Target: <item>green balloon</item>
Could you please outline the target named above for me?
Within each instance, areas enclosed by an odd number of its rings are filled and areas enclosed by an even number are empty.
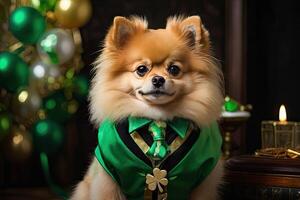
[[[19,87],[28,85],[29,73],[29,68],[27,64],[17,55],[13,53],[7,52],[4,52],[0,53],[0,86],[6,89],[11,92],[16,92]]]
[[[75,97],[79,100],[85,100],[88,94],[89,88],[89,83],[88,78],[82,75],[79,75],[75,77],[74,76],[73,83]]]
[[[31,0],[31,5],[35,8],[43,13],[51,10],[52,11],[54,10],[57,0]]]
[[[14,10],[10,16],[9,21],[9,29],[16,38],[25,44],[35,44],[42,35],[44,32],[46,28],[46,22],[44,18],[40,13],[39,11],[31,7],[27,7],[23,6],[18,8]]]
[[[33,125],[32,132],[34,143],[36,147],[40,152],[44,152],[48,154],[52,154],[57,152],[63,143],[64,139],[64,135],[62,127],[57,123],[53,121],[48,119],[43,119],[45,120],[40,120],[38,121]]]
[[[8,134],[11,128],[12,122],[11,116],[7,113],[1,113],[0,116],[0,141]]]
[[[63,91],[58,91],[51,94],[43,100],[43,107],[46,112],[48,118],[52,120],[57,122],[62,123],[66,122],[70,117],[71,116],[69,112],[68,111],[68,103],[66,99]]]

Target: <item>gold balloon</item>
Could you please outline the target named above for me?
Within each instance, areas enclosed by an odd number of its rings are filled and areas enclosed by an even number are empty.
[[[89,19],[91,15],[91,5],[89,0],[59,0],[56,5],[55,11],[54,12],[57,20],[60,25],[65,28],[77,28],[85,24]]]
[[[4,155],[10,160],[14,162],[20,162],[24,161],[29,158],[31,154],[33,149],[32,138],[30,134],[26,131],[25,127],[21,127],[13,126],[10,134],[5,139],[3,147],[4,149]]]

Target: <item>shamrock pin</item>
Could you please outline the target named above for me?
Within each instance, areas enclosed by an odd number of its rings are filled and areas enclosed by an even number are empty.
[[[165,186],[168,184],[168,179],[166,178],[167,172],[166,170],[161,170],[158,168],[154,168],[153,171],[153,175],[147,174],[146,177],[146,182],[148,185],[148,189],[152,191],[154,191],[158,186],[159,191],[162,193],[164,191],[162,187],[162,185]]]

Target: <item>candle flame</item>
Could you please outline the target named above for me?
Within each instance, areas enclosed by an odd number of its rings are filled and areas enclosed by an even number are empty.
[[[279,118],[280,122],[285,122],[287,120],[287,116],[286,109],[284,105],[281,105],[279,111]]]

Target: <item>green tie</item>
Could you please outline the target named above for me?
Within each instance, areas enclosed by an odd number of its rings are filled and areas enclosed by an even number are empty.
[[[166,123],[162,121],[152,121],[149,126],[149,130],[152,134],[153,138],[153,143],[150,148],[147,152],[147,155],[151,156],[152,158],[162,160],[167,154],[169,150],[168,147],[167,143],[165,141],[165,133]]]

